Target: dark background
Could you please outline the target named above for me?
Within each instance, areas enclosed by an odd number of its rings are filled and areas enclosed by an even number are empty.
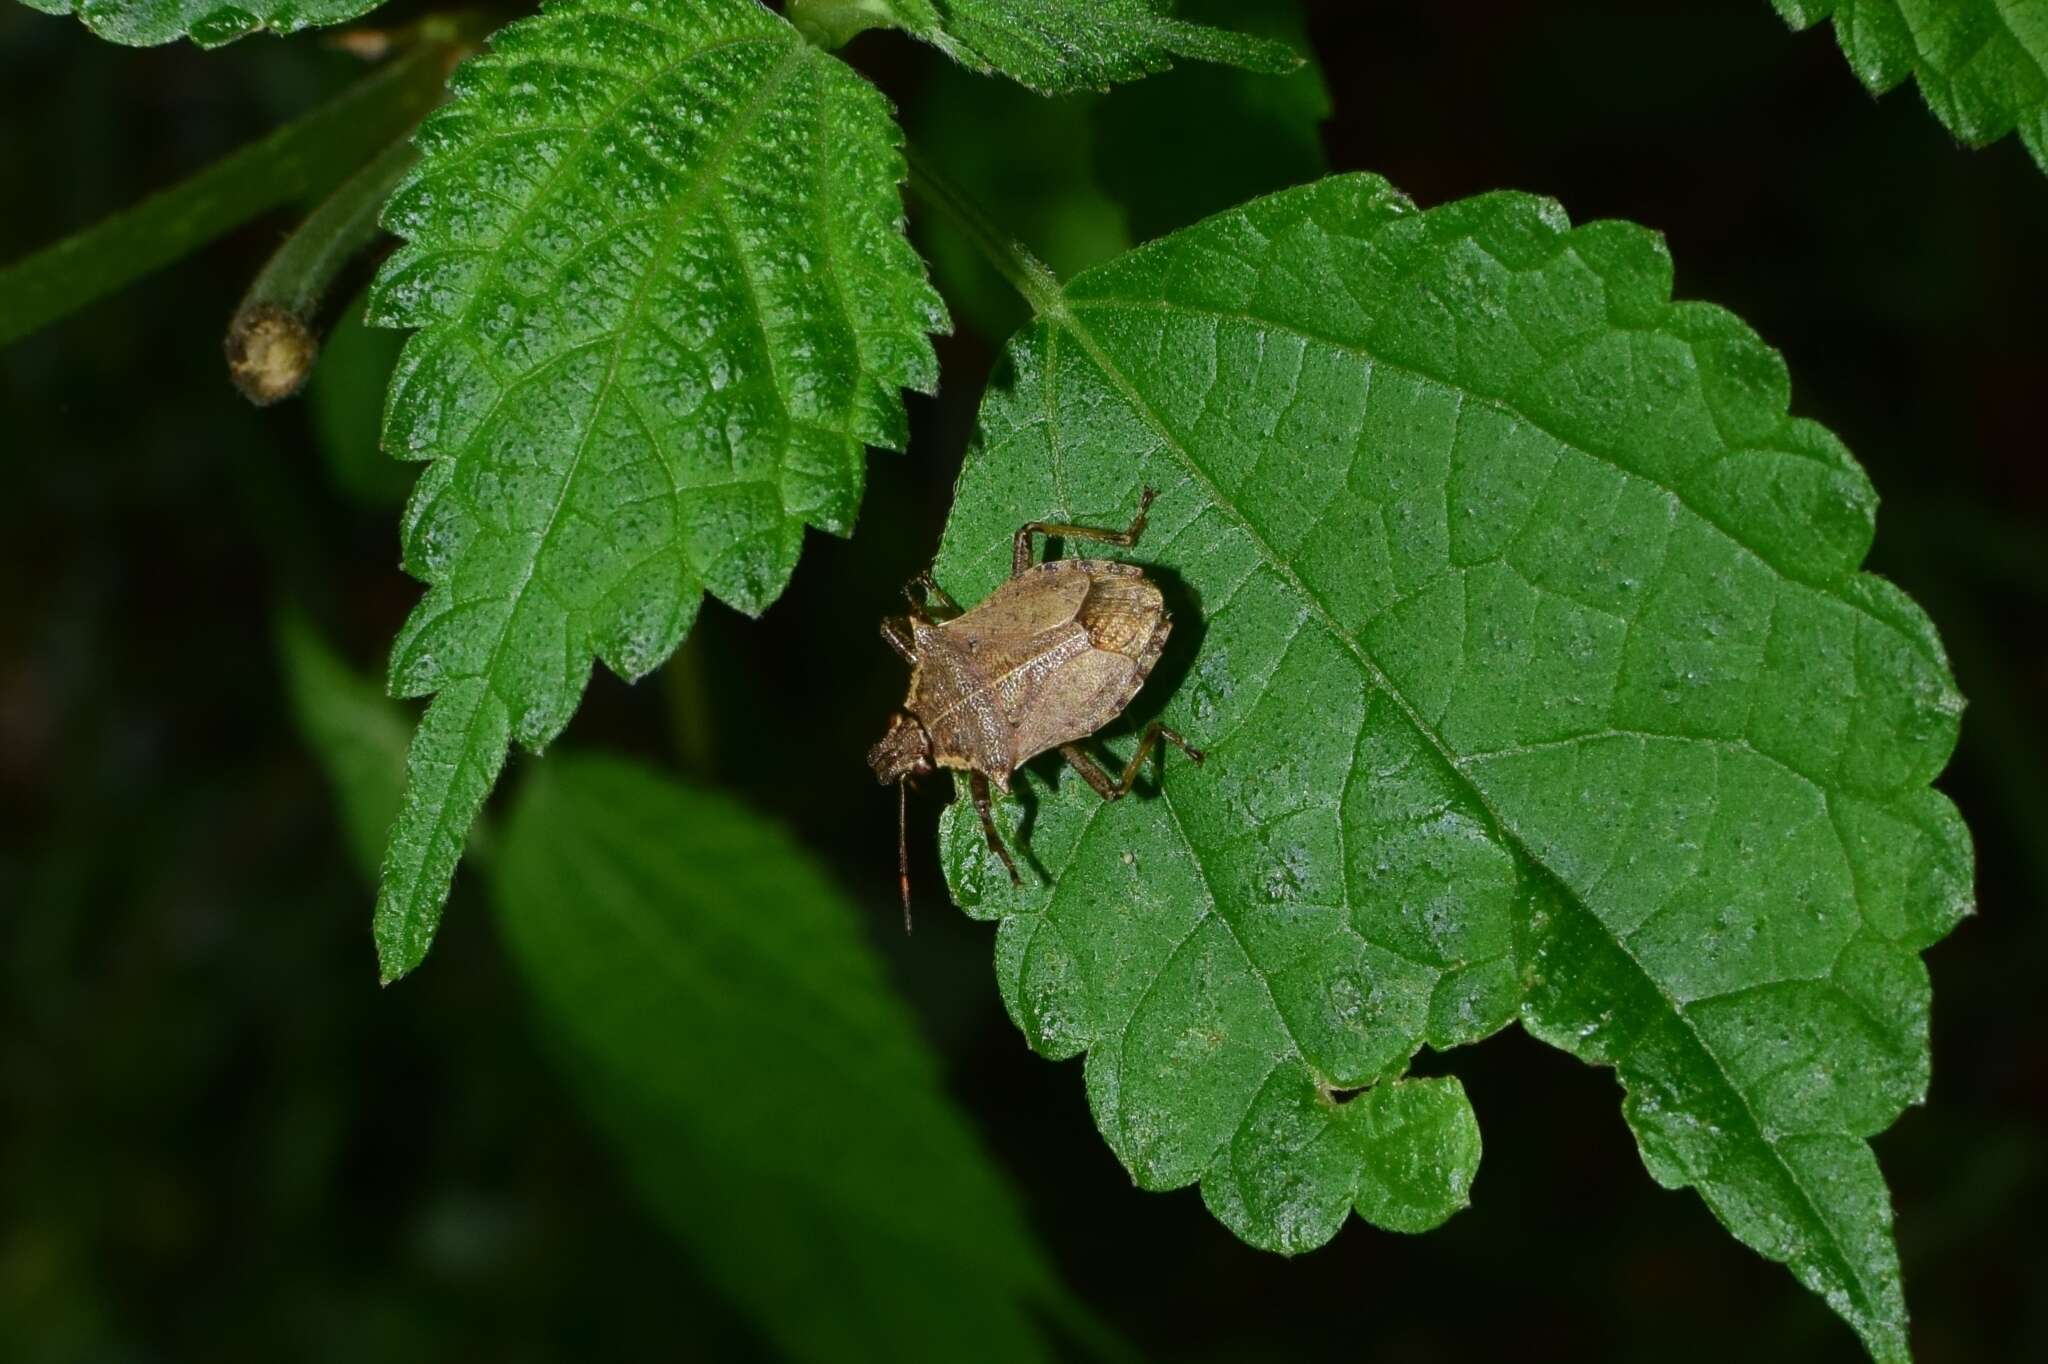
[[[559,1087],[473,878],[462,878],[429,966],[394,990],[378,991],[367,929],[371,893],[351,869],[328,793],[285,708],[271,625],[279,607],[297,606],[371,672],[418,589],[397,571],[393,472],[362,459],[387,343],[344,334],[309,400],[258,413],[226,386],[217,341],[239,292],[293,217],[279,213],[0,355],[0,1250],[0,1357],[17,1360],[753,1357],[762,1347],[634,1201]],[[1884,500],[1872,563],[1930,609],[1972,704],[1945,787],[1977,837],[1981,914],[1928,954],[1936,994],[1932,1099],[1875,1142],[1894,1191],[1917,1348],[1925,1362],[2048,1357],[2048,1096],[2041,983],[2048,968],[2048,738],[2036,703],[2048,682],[2048,182],[2015,142],[1960,150],[1908,89],[1872,101],[1824,32],[1789,34],[1762,0],[1662,5],[1330,2],[1312,5],[1312,38],[1335,104],[1322,144],[1332,168],[1379,170],[1426,205],[1501,186],[1555,195],[1577,220],[1624,215],[1668,234],[1681,294],[1728,305],[1788,355],[1798,411],[1834,428],[1867,466]],[[871,626],[933,549],[994,342],[964,323],[942,347],[945,395],[913,402],[913,453],[877,456],[857,537],[813,537],[790,591],[758,624],[708,605],[686,663],[631,690],[601,672],[565,742],[622,749],[726,785],[799,832],[872,915],[876,940],[1068,1282],[1147,1354],[1176,1358],[1562,1359],[1858,1358],[1853,1339],[1816,1298],[1721,1232],[1697,1198],[1653,1186],[1618,1115],[1614,1081],[1514,1032],[1427,1064],[1463,1076],[1489,1142],[1472,1209],[1421,1239],[1350,1224],[1330,1247],[1291,1263],[1240,1246],[1187,1192],[1136,1192],[1088,1122],[1078,1067],[1034,1059],[1004,1017],[989,972],[989,930],[942,910],[925,840],[926,911],[914,940],[894,930],[894,809],[860,762],[903,680]],[[130,52],[10,4],[0,36],[0,261],[58,238],[313,105],[358,69],[311,38]],[[909,127],[945,124],[965,87],[909,42],[870,34],[850,52],[900,102]],[[1043,159],[1066,113],[1052,106],[1009,125]]]

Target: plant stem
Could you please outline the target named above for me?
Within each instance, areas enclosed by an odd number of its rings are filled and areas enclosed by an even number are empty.
[[[310,375],[319,351],[318,311],[334,280],[377,238],[381,207],[419,156],[408,134],[402,135],[341,185],[294,231],[255,278],[230,324],[224,347],[232,380],[251,402],[267,406],[297,393]]]
[[[0,270],[0,345],[17,340],[150,272],[183,257],[258,214],[294,200],[322,196],[418,122],[440,100],[449,67],[471,41],[462,23],[442,18],[422,22],[416,44],[322,107],[214,163],[185,181]]]
[[[1047,266],[1036,258],[1023,244],[1002,230],[956,185],[913,147],[906,152],[910,175],[909,186],[916,195],[945,215],[999,274],[1016,289],[1037,316],[1062,319],[1067,314],[1059,280]]]

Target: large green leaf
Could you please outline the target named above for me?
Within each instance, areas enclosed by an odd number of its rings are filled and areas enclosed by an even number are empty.
[[[1296,1252],[1333,1236],[1351,1207],[1384,1226],[1418,1226],[1455,1208],[1469,1174],[1471,1115],[1450,1083],[1391,1140],[1360,1109],[1423,1105],[1402,1079],[1416,1050],[1472,1043],[1511,1021],[1620,1075],[1628,1119],[1658,1180],[1697,1188],[1732,1232],[1824,1295],[1881,1359],[1905,1357],[1905,1317],[1886,1192],[1866,1141],[1924,1094],[1928,979],[1917,955],[1968,912],[1971,854],[1955,810],[1927,785],[1951,752],[1961,705],[1931,627],[1900,592],[1856,570],[1873,534],[1872,489],[1839,441],[1790,416],[1783,362],[1724,310],[1670,300],[1671,264],[1654,234],[1623,223],[1570,227],[1552,202],[1501,193],[1420,213],[1376,177],[1342,177],[1258,201],[1079,276],[1011,349],[1009,376],[988,399],[937,566],[942,583],[971,602],[1006,574],[1008,534],[1028,517],[1122,525],[1145,484],[1162,490],[1135,558],[1156,567],[1179,619],[1173,645],[1138,701],[1209,751],[1200,769],[1168,756],[1159,791],[1106,806],[1080,781],[1034,772],[1001,818],[1029,838],[1031,876],[1014,891],[957,805],[944,826],[948,877],[968,913],[995,921],[1002,996],[1034,1047],[1054,1058],[1087,1052],[1087,1090],[1102,1133],[1144,1188],[1199,1184],[1214,1213],[1252,1244]]]
[[[188,36],[201,47],[218,47],[259,30],[289,35],[310,27],[343,23],[376,9],[383,0],[218,0],[22,0],[31,8],[55,15],[75,14],[94,35],[127,46],[154,46]]]
[[[931,1058],[865,942],[856,911],[789,839],[726,799],[665,781],[623,762],[568,758],[553,761],[526,786],[505,831],[492,879],[510,952],[541,1006],[572,1086],[607,1133],[654,1211],[692,1248],[708,1277],[748,1310],[789,1357],[807,1360],[1030,1360],[1047,1356],[1027,1309],[1061,1296],[1006,1185],[941,1089]]]
[[[401,696],[436,694],[413,745],[407,794],[387,855],[375,926],[386,979],[405,974],[427,951],[463,840],[514,739],[538,750],[567,724],[596,657],[631,680],[673,653],[706,591],[749,614],[764,610],[790,577],[807,525],[846,534],[858,509],[867,443],[900,449],[906,435],[901,388],[931,389],[937,370],[926,332],[944,325],[943,311],[902,231],[900,138],[883,96],[753,0],[581,0],[507,28],[454,78],[455,99],[421,128],[422,165],[387,208],[386,223],[407,241],[379,275],[372,320],[417,328],[392,379],[384,443],[400,456],[431,460],[406,514],[406,566],[431,587],[394,646],[391,686]]]
[[[1842,51],[1860,80],[1874,93],[1886,92],[1913,75],[1929,106],[1945,127],[1971,146],[1986,145],[2017,129],[2025,146],[2044,171],[2048,171],[2048,0],[1771,0],[1782,17],[1797,30],[1831,18]]]
[[[1172,15],[1170,0],[793,0],[791,14],[814,26],[828,42],[869,26],[890,25],[933,43],[962,64],[981,72],[999,73],[1044,93],[1098,89],[1165,70],[1176,57],[1280,72],[1292,70],[1300,59],[1283,43],[1181,20]]]

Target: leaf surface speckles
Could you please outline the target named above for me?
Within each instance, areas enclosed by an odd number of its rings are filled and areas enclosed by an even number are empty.
[[[1157,790],[1106,806],[1080,781],[1035,770],[1000,818],[1031,850],[1025,888],[1012,890],[958,804],[944,823],[947,875],[968,913],[998,921],[997,972],[1006,1004],[1035,1047],[1053,1058],[1081,1054],[1098,1126],[1143,1187],[1199,1185],[1215,1213],[1252,1244],[1296,1252],[1328,1239],[1352,1209],[1389,1228],[1426,1227],[1460,1205],[1479,1143],[1456,1082],[1404,1079],[1416,1050],[1473,1043],[1510,1022],[1618,1074],[1646,1164],[1662,1183],[1696,1187],[1730,1230],[1824,1296],[1883,1361],[1906,1357],[1905,1313],[1885,1187],[1866,1142],[1925,1092],[1928,982],[1919,954],[1969,910],[1971,853],[1953,806],[1928,788],[1954,745],[1960,702],[1932,627],[1902,593],[1858,570],[1874,529],[1874,496],[1862,471],[1828,431],[1790,416],[1783,361],[1725,310],[1670,300],[1671,263],[1654,234],[1621,222],[1570,227],[1554,203],[1500,193],[1420,212],[1375,177],[1342,177],[1254,202],[1082,274],[1013,346],[965,467],[937,569],[949,592],[973,602],[1003,576],[1008,534],[1026,518],[1119,524],[1145,484],[1162,490],[1135,558],[1157,570],[1179,628],[1130,718],[1159,714],[1209,754],[1203,768],[1167,762]]]
[[[1802,30],[1831,17],[1842,52],[1859,79],[1874,93],[1883,93],[1914,76],[1930,109],[1944,126],[1972,147],[1988,144],[2015,130],[2041,169],[2048,173],[2048,0],[1772,0],[1785,22]]]
[[[422,164],[387,206],[385,223],[406,241],[382,270],[371,304],[374,322],[419,329],[403,350],[386,407],[385,446],[396,455],[428,461],[405,518],[405,565],[430,588],[395,643],[390,684],[399,696],[435,695],[411,748],[407,794],[386,856],[375,929],[387,980],[415,967],[429,946],[464,838],[514,739],[537,751],[567,724],[596,658],[630,680],[661,664],[685,636],[705,591],[750,614],[764,610],[789,579],[807,526],[848,533],[860,502],[866,445],[900,448],[906,436],[901,389],[930,390],[937,374],[928,334],[946,322],[902,229],[900,136],[883,96],[753,0],[648,6],[624,0],[580,0],[505,29],[453,78],[454,99],[421,127]]]

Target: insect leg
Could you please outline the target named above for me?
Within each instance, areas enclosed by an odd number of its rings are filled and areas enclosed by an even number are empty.
[[[1104,801],[1115,801],[1125,793],[1077,743],[1068,743],[1059,746],[1059,752],[1068,763],[1097,793]]]
[[[882,637],[903,660],[913,666],[918,663],[912,635],[906,621],[896,618],[886,618],[881,622],[880,631]]]
[[[942,613],[935,618],[941,620],[952,619],[962,614],[962,609],[954,599],[938,586],[930,571],[926,570],[918,574],[903,590],[914,607],[922,609],[934,606]]]
[[[1148,510],[1157,492],[1150,487],[1143,489],[1139,510],[1128,528],[1122,532],[1054,522],[1029,522],[1017,530],[1013,546],[1013,577],[1021,576],[1031,564],[1032,556],[1031,537],[1035,534],[1051,537],[1083,539],[1107,543],[1127,548],[1136,545],[1145,528]]]
[[[969,785],[971,797],[982,824],[989,847],[996,853],[1006,868],[1013,884],[1021,887],[1023,883],[1010,853],[1003,843],[993,819],[987,778],[980,772],[970,773]]]
[[[905,932],[908,936],[912,931],[909,864],[907,848],[907,781],[899,778],[897,783],[899,790],[899,882],[901,891]]]
[[[1105,801],[1117,801],[1130,792],[1140,771],[1161,738],[1165,738],[1177,746],[1198,765],[1203,762],[1205,754],[1187,744],[1182,735],[1158,722],[1153,722],[1143,733],[1138,749],[1125,768],[1120,779],[1113,782],[1098,764],[1076,743],[1061,744],[1059,751],[1065,759]]]

